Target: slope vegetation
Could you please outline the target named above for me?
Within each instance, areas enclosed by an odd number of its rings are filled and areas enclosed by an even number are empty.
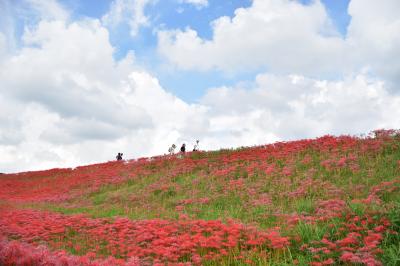
[[[400,265],[400,132],[394,130],[384,131],[374,131],[369,137],[332,136],[260,146],[210,152],[195,152],[180,156],[164,156],[84,166],[73,169],[61,169],[0,175],[0,265],[7,265],[396,265]]]

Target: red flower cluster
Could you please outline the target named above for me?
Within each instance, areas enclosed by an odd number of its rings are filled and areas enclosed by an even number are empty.
[[[55,265],[74,266],[78,265],[83,266],[108,266],[112,265],[117,266],[139,266],[150,265],[147,263],[142,261],[136,257],[130,257],[127,261],[110,257],[106,259],[95,259],[89,254],[85,256],[73,256],[64,251],[51,252],[46,246],[41,245],[36,247],[28,244],[15,241],[9,241],[2,239],[4,240],[0,240],[0,265],[16,265],[20,266],[43,265]]]
[[[223,254],[227,254],[235,249],[242,250],[257,250],[257,248],[281,249],[289,245],[288,237],[282,237],[276,230],[262,231],[232,222],[225,224],[220,221],[185,220],[175,221],[155,220],[133,221],[123,218],[117,218],[113,221],[108,219],[91,219],[81,215],[68,216],[47,212],[42,212],[31,210],[12,210],[3,212],[0,216],[0,231],[3,236],[25,242],[38,244],[44,241],[56,248],[67,248],[81,254],[102,253],[122,258],[136,257],[154,263],[161,262],[176,263],[185,259],[193,262],[198,261],[200,254],[208,259],[218,260]],[[72,240],[64,247],[64,240],[68,235]],[[78,241],[74,242],[71,235],[75,235]]]
[[[338,253],[341,254],[339,260],[346,263],[358,263],[370,266],[379,266],[383,264],[377,260],[376,255],[382,252],[378,246],[381,242],[383,238],[383,233],[387,231],[390,223],[386,218],[377,218],[373,215],[365,215],[363,218],[353,214],[348,214],[345,218],[346,222],[342,222],[336,233],[325,235],[323,239],[319,242],[313,242],[311,246],[305,245],[301,248],[309,250],[312,254],[319,254],[314,256],[316,258],[322,258],[335,260],[331,256]],[[330,265],[328,264],[323,264],[323,261],[317,261],[312,265]],[[376,224],[380,224],[380,226],[375,226]]]

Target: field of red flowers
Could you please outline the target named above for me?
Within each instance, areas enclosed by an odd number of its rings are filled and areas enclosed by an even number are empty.
[[[380,130],[363,137],[343,136],[325,136],[320,138],[278,143],[261,146],[209,152],[195,152],[180,156],[162,156],[84,166],[73,169],[61,169],[0,175],[0,265],[315,265],[400,265],[400,130]]]

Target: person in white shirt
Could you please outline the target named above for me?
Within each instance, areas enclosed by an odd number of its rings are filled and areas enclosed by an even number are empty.
[[[196,140],[196,144],[194,146],[193,151],[198,151],[199,149],[199,140]]]
[[[174,144],[172,144],[171,148],[170,146],[168,150],[169,154],[169,155],[173,155],[175,152],[176,145]]]

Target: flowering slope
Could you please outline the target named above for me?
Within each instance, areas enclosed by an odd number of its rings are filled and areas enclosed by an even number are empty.
[[[7,265],[210,265],[295,265],[352,265],[396,265],[400,260],[399,236],[400,218],[400,133],[394,130],[380,130],[367,137],[329,136],[313,139],[275,143],[269,145],[212,152],[193,152],[183,156],[162,156],[119,162],[111,162],[68,169],[61,169],[5,175],[0,176],[0,265]]]

